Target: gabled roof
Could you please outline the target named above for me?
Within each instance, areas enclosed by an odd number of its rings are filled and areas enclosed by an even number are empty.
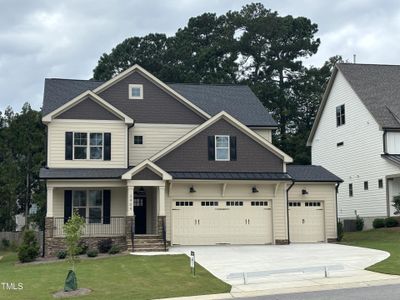
[[[53,118],[69,109],[70,108],[76,105],[88,97],[109,111],[118,116],[122,118],[127,124],[131,124],[135,121],[131,118],[103,99],[99,96],[95,94],[91,91],[86,91],[60,106],[56,109],[47,114],[42,117],[42,121],[45,123],[51,122]]]
[[[293,159],[288,155],[268,141],[233,117],[224,111],[222,111],[210,119],[195,128],[177,140],[173,143],[169,145],[159,152],[152,156],[149,160],[156,161],[162,157],[166,155],[202,131],[218,121],[218,120],[223,119],[227,121],[241,131],[267,149],[282,159],[284,162],[289,163],[293,162]]]
[[[313,138],[335,78],[338,71],[341,72],[354,91],[382,129],[400,129],[400,65],[357,64],[345,63],[337,63],[334,69],[330,81],[322,99],[316,118],[307,143],[310,146]]]
[[[252,127],[277,127],[277,124],[270,114],[247,85],[219,85],[197,84],[177,84],[167,84],[168,87],[208,115],[213,116],[222,111],[226,111],[246,125]],[[46,115],[87,90],[96,91],[104,88],[105,81],[62,79],[45,79],[44,97],[42,111],[43,115]]]
[[[295,181],[302,182],[343,182],[343,180],[335,175],[324,168],[320,166],[314,165],[286,165],[287,172]]]
[[[122,179],[131,180],[133,176],[146,168],[150,169],[151,170],[155,173],[159,175],[163,180],[171,180],[172,176],[155,164],[152,161],[148,160],[144,160],[139,164],[125,173],[121,176]]]

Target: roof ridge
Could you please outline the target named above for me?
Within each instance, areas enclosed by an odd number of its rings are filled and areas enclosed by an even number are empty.
[[[400,67],[400,64],[386,64],[370,63],[354,63],[346,62],[342,62],[340,63],[335,64],[338,65],[352,65],[356,66],[358,65],[375,66],[385,66],[396,67]]]
[[[72,81],[78,81],[95,82],[104,82],[106,81],[99,80],[85,79],[81,79],[65,78],[45,78],[45,80],[55,80]]]

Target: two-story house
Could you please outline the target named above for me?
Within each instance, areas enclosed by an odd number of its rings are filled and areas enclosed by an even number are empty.
[[[272,131],[278,126],[248,86],[238,85],[166,84],[136,65],[105,82],[86,80],[46,79],[43,108],[43,121],[47,128],[47,166],[41,170],[40,175],[47,185],[47,211],[45,237],[45,255],[53,255],[64,247],[63,225],[75,210],[87,221],[83,235],[91,248],[101,239],[110,238],[124,249],[139,251],[164,249],[164,245],[209,245],[222,243],[235,244],[284,244],[291,242],[313,242],[334,240],[336,236],[336,186],[340,179],[323,168],[316,166],[289,166],[293,159],[272,144]]]
[[[354,219],[357,214],[365,219],[366,228],[371,228],[373,219],[377,217],[384,217],[393,215],[394,211],[392,204],[393,196],[400,195],[400,87],[398,80],[400,73],[400,66],[390,65],[356,64],[341,63],[336,65],[326,91],[324,95],[307,144],[312,147],[312,163],[323,166],[344,180],[338,191],[338,216],[342,219]]]

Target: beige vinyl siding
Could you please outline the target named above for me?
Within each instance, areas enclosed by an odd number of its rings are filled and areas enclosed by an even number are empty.
[[[272,130],[268,129],[253,129],[254,133],[255,132],[270,142],[272,142]]]
[[[126,216],[126,206],[127,208],[126,201],[127,197],[126,192],[126,188],[111,188],[85,187],[85,188],[82,187],[78,188],[54,188],[53,193],[53,205],[54,217],[56,218],[60,217],[64,217],[64,190],[82,190],[107,189],[111,190],[111,217],[117,217]]]
[[[48,124],[48,166],[51,168],[123,168],[127,167],[126,144],[127,126],[121,121],[91,121],[69,120],[55,120]],[[65,131],[80,132],[111,132],[111,161],[95,160],[88,159],[84,160],[65,160]]]
[[[321,165],[345,181],[339,186],[338,201],[338,214],[340,218],[355,218],[355,211],[362,217],[387,216],[386,183],[384,188],[378,189],[378,179],[385,179],[386,175],[399,174],[399,168],[382,158],[383,150],[383,132],[373,117],[356,94],[340,71],[339,71],[333,84],[312,143],[312,164]],[[336,107],[345,104],[345,125],[336,127]],[[351,182],[353,186],[354,196],[349,198],[348,186]],[[369,181],[369,190],[364,190],[364,181]],[[338,142],[344,142],[343,146],[337,147]]]
[[[337,237],[336,232],[336,193],[335,184],[327,184],[297,183],[289,190],[289,201],[319,201],[323,202],[324,212],[325,236],[325,240],[329,239],[333,239]],[[307,190],[308,194],[306,195],[302,195],[302,191],[303,189]]]
[[[144,160],[152,156],[197,126],[198,125],[174,124],[150,124],[138,123],[133,127],[129,129],[129,165],[133,166],[137,165]],[[135,145],[134,142],[134,136],[143,136],[143,144]]]
[[[225,188],[224,195],[222,196],[224,182],[209,183],[203,182],[172,182],[172,191],[170,184],[166,189],[166,205],[167,239],[171,241],[171,230],[172,202],[176,200],[216,200],[220,201],[237,200],[270,200],[272,209],[272,238],[273,242],[277,239],[287,239],[286,234],[286,208],[285,193],[286,184],[279,184],[276,195],[274,195],[276,184],[257,183],[227,182]],[[252,186],[256,186],[259,192],[257,193],[252,193]],[[190,193],[189,190],[191,186],[195,187],[196,193]]]

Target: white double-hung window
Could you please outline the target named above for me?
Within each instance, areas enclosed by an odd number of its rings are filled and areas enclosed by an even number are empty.
[[[227,135],[216,135],[215,138],[215,160],[218,161],[229,161],[230,159],[230,137]]]
[[[85,159],[97,159],[101,160],[103,157],[103,133],[96,133],[78,132],[74,132],[73,140],[74,154],[74,160]],[[89,136],[89,141],[87,140]]]
[[[101,223],[102,216],[103,200],[103,195],[102,190],[74,190],[72,193],[72,207],[73,211],[75,211],[89,223]]]

